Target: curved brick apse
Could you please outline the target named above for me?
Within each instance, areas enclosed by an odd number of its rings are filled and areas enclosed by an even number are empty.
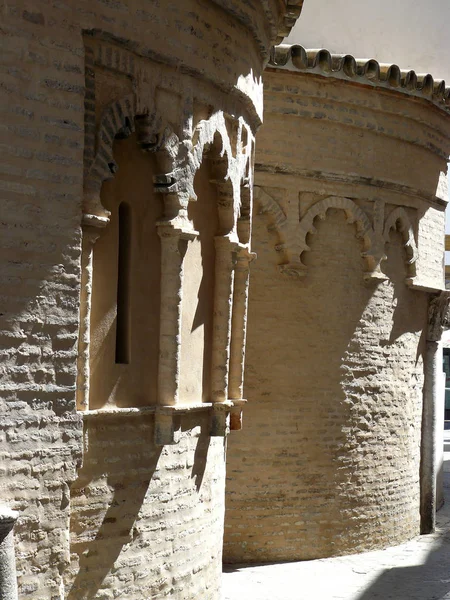
[[[229,562],[307,559],[350,553],[400,543],[420,532],[422,413],[429,297],[443,288],[444,197],[443,193],[450,136],[446,91],[443,84],[427,97],[415,78],[410,86],[401,71],[316,51],[293,48],[274,55],[272,65],[265,75],[265,119],[256,153],[253,247],[258,257],[251,269],[245,395],[248,399],[244,431],[230,437],[228,446],[224,559]],[[375,69],[377,77],[368,76],[368,69]]]
[[[255,133],[262,120],[262,72],[275,41],[288,34],[301,10],[302,1],[255,1],[94,2],[65,0],[60,2],[15,3],[2,12],[2,31],[7,50],[3,53],[1,242],[2,309],[0,313],[2,468],[2,501],[19,514],[14,530],[19,598],[83,600],[120,597],[136,600],[155,598],[215,600],[219,598],[223,528],[225,471],[225,434],[240,427],[247,299]],[[241,266],[234,282],[235,261]]]

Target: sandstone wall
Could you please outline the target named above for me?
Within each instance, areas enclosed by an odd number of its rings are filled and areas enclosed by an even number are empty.
[[[171,597],[215,597],[220,556],[223,479],[223,439],[211,440],[203,431],[204,415],[194,420],[184,417],[181,443],[167,450],[155,445],[151,434],[155,417],[120,417],[91,425],[85,416],[85,430],[91,430],[91,447],[85,435],[85,466],[73,488],[72,545],[70,557],[69,526],[72,484],[82,460],[83,418],[76,410],[77,358],[78,348],[82,206],[93,194],[86,178],[95,156],[118,132],[107,128],[119,121],[122,138],[134,124],[125,111],[132,106],[162,115],[191,155],[191,178],[202,160],[203,147],[211,142],[218,122],[223,116],[222,139],[231,139],[243,124],[249,148],[262,113],[261,70],[279,25],[288,26],[283,14],[288,10],[271,1],[249,6],[245,3],[182,1],[166,3],[85,2],[43,2],[5,4],[2,10],[1,143],[1,249],[2,305],[0,320],[2,364],[1,382],[2,500],[21,513],[15,531],[20,598],[46,599],[112,597],[122,593],[134,577],[132,598],[147,597],[149,588]],[[173,548],[177,559],[171,568],[179,571],[172,585],[156,564]],[[200,542],[214,560],[211,564],[182,541],[181,528],[189,541],[206,530]],[[126,495],[119,534],[112,525],[117,497],[121,503]],[[194,133],[201,121],[212,121],[201,135],[201,149],[193,153]],[[94,574],[85,581],[77,575],[78,560],[88,563]],[[152,398],[121,398],[122,406],[151,405]],[[103,408],[111,396],[102,390],[92,403],[91,410]],[[142,566],[152,563],[144,588],[137,592]],[[132,519],[138,515],[146,534],[133,534]],[[92,513],[83,505],[80,509],[81,488],[87,490]],[[78,368],[78,386],[86,397],[87,385]],[[96,544],[110,549],[103,560],[96,552]],[[102,162],[113,159],[105,154],[97,157],[96,174]],[[164,509],[168,506],[180,516],[163,517]],[[236,189],[242,171],[233,166]],[[236,116],[239,126],[225,120],[225,114]],[[101,166],[112,174],[115,168],[113,161]],[[164,520],[168,533],[156,533]],[[151,167],[147,173],[149,189],[153,184]],[[100,186],[105,178],[101,173],[94,184]],[[138,502],[149,500],[139,513]],[[98,138],[99,122],[106,126]],[[158,516],[150,523],[153,509]]]
[[[224,560],[229,562],[307,559],[357,552],[399,543],[419,533],[420,515],[419,469],[428,295],[422,290],[442,290],[443,221],[445,204],[436,193],[448,150],[448,117],[429,103],[383,89],[362,85],[364,77],[352,78],[317,67],[316,72],[292,68],[265,72],[265,120],[256,154],[255,214],[253,224],[253,248],[258,256],[251,273],[245,395],[248,399],[243,432],[230,436],[227,458],[227,481]]]

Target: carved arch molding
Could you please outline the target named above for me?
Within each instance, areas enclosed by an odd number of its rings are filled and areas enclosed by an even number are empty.
[[[276,200],[263,187],[255,187],[254,198],[260,212],[265,214],[269,221],[268,230],[276,234],[277,240],[275,248],[280,256],[279,271],[291,277],[304,277],[308,270],[302,259],[305,252],[312,251],[307,242],[307,236],[317,234],[316,219],[324,220],[329,209],[339,209],[345,213],[348,224],[353,224],[356,237],[362,242],[363,250],[361,255],[364,259],[366,267],[364,274],[364,279],[386,279],[381,270],[381,264],[387,258],[384,251],[385,244],[389,242],[390,234],[393,229],[399,231],[402,237],[405,250],[405,259],[407,274],[407,283],[411,283],[416,275],[416,263],[418,259],[418,250],[414,234],[414,230],[406,210],[402,207],[393,208],[387,215],[378,215],[373,224],[365,211],[353,200],[347,197],[329,196],[314,203],[298,221],[294,226],[290,226],[286,215]]]
[[[102,204],[100,195],[103,183],[113,178],[118,168],[113,155],[113,141],[133,135],[142,151],[155,154],[157,173],[149,183],[157,193],[164,194],[163,214],[157,224],[162,249],[161,314],[158,403],[166,412],[157,413],[161,422],[171,422],[170,409],[178,405],[181,311],[183,280],[183,257],[179,251],[179,240],[194,240],[198,235],[188,217],[188,203],[196,200],[194,178],[205,159],[209,160],[211,180],[217,187],[219,230],[216,237],[216,288],[221,292],[215,300],[214,317],[223,321],[214,324],[215,337],[213,341],[213,406],[225,405],[224,410],[215,410],[213,422],[223,428],[225,416],[241,399],[245,339],[232,335],[231,324],[246,319],[248,263],[252,260],[249,243],[253,182],[252,159],[256,118],[231,94],[218,89],[206,81],[194,82],[191,76],[171,67],[143,57],[99,34],[85,36],[85,74],[86,78],[84,176],[82,216],[83,238],[77,397],[77,405],[80,410],[89,410],[90,365],[90,323],[93,253],[96,240],[109,222],[110,213]],[[170,424],[162,432],[157,423],[157,435],[166,440]],[[168,297],[177,302],[165,302]]]
[[[113,155],[114,140],[125,138],[136,132],[136,140],[143,151],[155,153],[159,174],[154,177],[154,191],[173,195],[169,214],[164,216],[170,221],[179,216],[184,222],[188,202],[196,200],[194,177],[210,149],[214,149],[217,158],[213,163],[213,179],[229,185],[229,212],[237,218],[247,211],[245,190],[252,189],[251,157],[254,145],[253,131],[257,125],[250,115],[231,117],[236,111],[232,101],[225,95],[201,85],[198,94],[193,92],[193,85],[188,76],[180,76],[177,71],[168,67],[164,79],[161,74],[162,67],[143,57],[138,56],[120,45],[85,35],[85,51],[86,73],[84,177],[83,215],[85,224],[102,227],[108,223],[108,212],[101,204],[100,193],[103,182],[113,178],[117,170]],[[219,107],[214,107],[210,100],[219,100]],[[235,233],[238,223],[230,223]],[[196,106],[202,107],[196,116]],[[230,105],[227,113],[227,100]]]

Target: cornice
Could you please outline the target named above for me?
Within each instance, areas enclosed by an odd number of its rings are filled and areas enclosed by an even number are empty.
[[[280,45],[272,48],[269,67],[291,71],[312,73],[322,76],[360,83],[402,93],[409,96],[427,100],[445,112],[450,113],[450,87],[446,87],[445,80],[436,80],[429,74],[418,74],[411,70],[402,70],[395,64],[386,64],[380,63],[373,59],[357,59],[351,55],[331,54],[327,49],[306,49],[299,45]]]
[[[259,49],[260,55],[266,63],[269,59],[269,53],[274,44],[280,44],[290,33],[301,13],[304,0],[259,0],[259,2],[252,2],[240,0],[211,0],[214,4],[240,22],[252,35]]]
[[[269,165],[255,161],[255,171],[258,175],[264,173],[268,175],[277,176],[281,174],[294,177],[299,177],[305,180],[309,180],[334,184],[355,185],[367,187],[368,186],[377,190],[384,190],[423,201],[436,208],[442,210],[447,207],[447,200],[419,189],[397,183],[397,182],[369,177],[360,176],[356,174],[331,172],[320,169],[316,170],[297,168],[291,166]],[[400,203],[403,205],[404,201]]]
[[[278,27],[278,36],[275,43],[280,44],[284,38],[288,36],[300,15],[303,7],[304,0],[286,0],[286,11],[281,20]]]

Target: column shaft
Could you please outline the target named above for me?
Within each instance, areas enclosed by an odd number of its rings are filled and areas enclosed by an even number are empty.
[[[252,258],[245,247],[245,250],[241,249],[238,254],[234,277],[233,304],[231,331],[230,365],[229,372],[229,390],[228,395],[229,399],[239,399],[243,398],[245,350],[247,327],[248,294],[249,284],[249,263]]]
[[[183,241],[174,229],[160,227],[158,231],[161,237],[161,307],[160,330],[160,346],[158,376],[158,391],[159,405],[174,405],[178,402],[180,367],[180,358],[182,298],[183,263],[184,254]]]
[[[232,242],[228,236],[217,236],[215,240],[216,255],[215,268],[215,283],[213,329],[212,358],[212,402],[222,402],[228,399],[228,370],[230,353],[231,323],[233,299],[234,267],[234,253],[236,249],[236,243]]]
[[[427,341],[426,349],[425,366],[424,398],[423,405],[422,430],[421,459],[421,533],[426,534],[434,532],[436,523],[436,478],[437,474],[436,445],[437,405],[439,380],[441,370],[439,363],[439,341]]]
[[[19,514],[4,506],[0,507],[0,596],[1,600],[18,600],[18,594],[16,568],[13,533],[13,528]]]
[[[77,365],[78,369],[77,380],[77,391],[76,398],[78,410],[87,410],[89,406],[90,364],[90,341],[91,329],[90,325],[92,298],[93,270],[93,251],[94,245],[101,232],[89,227],[83,227],[81,267],[80,313],[80,322],[78,346],[78,354]]]

